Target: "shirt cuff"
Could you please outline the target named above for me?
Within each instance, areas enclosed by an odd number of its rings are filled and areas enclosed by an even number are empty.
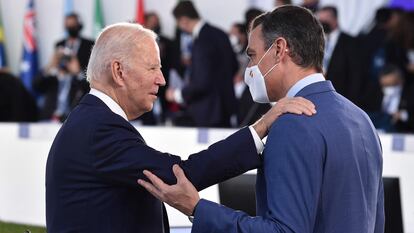
[[[249,126],[249,129],[251,133],[254,140],[254,141],[256,148],[258,154],[261,154],[264,150],[264,144],[260,138],[257,133],[252,126]]]
[[[174,92],[174,97],[175,101],[179,104],[183,104],[184,102],[181,90],[180,89],[176,89]]]

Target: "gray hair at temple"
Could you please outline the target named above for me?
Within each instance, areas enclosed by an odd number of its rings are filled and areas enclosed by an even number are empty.
[[[141,25],[136,23],[118,23],[105,27],[96,39],[95,44],[92,50],[87,69],[87,81],[91,84],[95,81],[105,81],[111,74],[111,61],[117,60],[124,64],[128,69],[131,59],[135,59],[136,53],[131,52],[134,51],[139,50],[142,45],[142,39],[149,37],[156,40],[157,36],[153,31],[146,29]]]

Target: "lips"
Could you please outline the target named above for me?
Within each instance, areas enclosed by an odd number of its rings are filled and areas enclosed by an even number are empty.
[[[151,95],[157,96],[158,92],[159,91],[153,91],[155,92],[150,92],[150,96]]]

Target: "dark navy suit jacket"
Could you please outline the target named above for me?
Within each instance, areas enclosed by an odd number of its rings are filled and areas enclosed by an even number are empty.
[[[133,232],[152,233],[168,232],[169,227],[165,211],[162,203],[137,184],[137,178],[144,178],[142,171],[146,168],[171,185],[176,182],[172,169],[173,164],[179,164],[193,184],[200,190],[259,166],[261,162],[257,153],[252,136],[248,128],[243,129],[230,136],[226,139],[212,145],[206,150],[190,156],[187,161],[182,161],[179,157],[166,153],[162,153],[148,146],[139,133],[131,124],[118,115],[114,113],[98,98],[88,93],[72,112],[57,134],[50,151],[47,162],[46,171],[46,218],[48,233],[67,233],[71,232],[100,233],[129,233]]]
[[[233,82],[233,78],[238,68],[238,63],[226,33],[217,28],[213,27],[206,23],[201,29],[198,36],[194,42],[192,52],[192,62],[190,68],[190,81],[182,90],[183,97],[188,106],[188,111],[193,120],[198,127],[230,127],[230,116],[237,113],[237,102],[234,93]]]
[[[330,81],[312,83],[297,94],[312,101],[317,106],[317,114],[313,116],[286,114],[282,116],[273,124],[266,143],[263,167],[258,170],[256,187],[257,207],[257,217],[250,217],[241,211],[236,212],[226,207],[202,199],[197,206],[193,228],[194,233],[208,232],[239,233],[257,233],[284,232],[307,233],[384,233],[384,217],[382,171],[382,152],[379,139],[373,126],[366,114],[344,97],[336,93]]]

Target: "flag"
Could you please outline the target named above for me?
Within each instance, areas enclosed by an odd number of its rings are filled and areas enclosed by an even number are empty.
[[[95,4],[94,19],[93,34],[95,37],[96,38],[99,34],[103,28],[104,26],[104,21],[103,17],[101,1],[99,0],[95,0]]]
[[[37,48],[35,36],[36,35],[35,30],[35,19],[34,0],[29,0],[25,15],[24,14],[23,27],[23,53],[21,65],[20,70],[21,68],[21,75],[20,77],[23,83],[28,90],[33,93],[32,86],[32,80],[38,72]]]
[[[64,9],[64,15],[66,16],[74,12],[74,7],[73,0],[65,0]]]
[[[143,25],[144,25],[145,20],[144,13],[145,15],[144,6],[144,0],[137,0],[137,8],[135,21],[140,24]]]
[[[1,11],[1,6],[0,8],[0,68],[2,68],[6,67],[6,58],[5,54],[4,39],[4,34]]]

